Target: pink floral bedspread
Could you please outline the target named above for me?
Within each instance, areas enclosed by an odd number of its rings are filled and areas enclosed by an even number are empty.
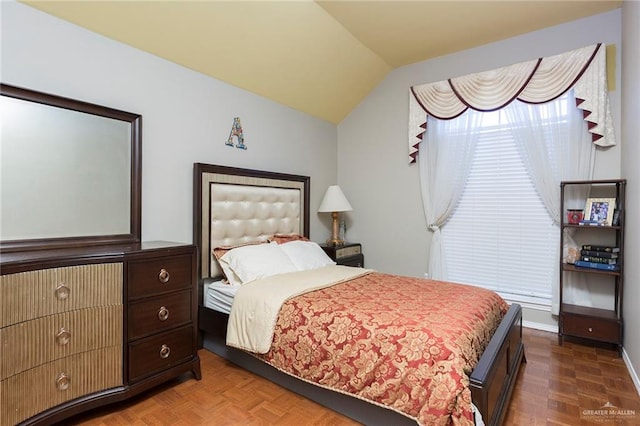
[[[385,274],[375,272],[350,281],[295,297],[283,305],[278,318],[271,350],[266,354],[257,356],[280,370],[325,387],[382,405],[417,420],[421,425],[473,425],[469,376],[508,308],[507,304],[497,294],[477,287]]]

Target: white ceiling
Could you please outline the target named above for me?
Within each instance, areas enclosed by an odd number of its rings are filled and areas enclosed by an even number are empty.
[[[398,67],[615,9],[621,6],[623,0],[563,0],[461,1],[335,0],[331,1],[311,0],[147,1],[120,0],[46,1],[22,0],[26,4],[98,33],[333,123],[338,123],[392,70]]]

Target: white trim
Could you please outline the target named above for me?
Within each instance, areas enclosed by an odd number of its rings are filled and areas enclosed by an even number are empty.
[[[626,351],[624,347],[622,349],[622,357],[626,365],[632,380],[634,384],[639,395],[640,395],[640,379],[637,372],[636,372]]]
[[[522,323],[524,327],[544,331],[555,333],[558,333],[558,326],[556,321],[552,324],[541,322],[532,321],[523,319]],[[513,300],[505,299],[509,305],[515,303],[520,304],[523,309],[535,310],[545,312],[551,312],[551,307],[547,305],[535,303],[515,301]]]
[[[557,333],[558,331],[558,327],[557,325],[553,325],[542,323],[530,321],[523,320],[522,323],[523,327],[539,330],[548,332]]]
[[[498,292],[498,293],[510,305],[514,303],[519,304],[523,308],[541,311],[546,312],[551,312],[551,306],[547,304],[544,304],[532,302],[525,302],[506,298]]]

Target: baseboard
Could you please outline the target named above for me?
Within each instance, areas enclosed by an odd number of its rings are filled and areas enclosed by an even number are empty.
[[[639,395],[640,395],[640,379],[637,372],[636,372],[626,351],[624,347],[623,348],[622,353],[622,357],[626,365],[632,380],[634,384]]]
[[[558,328],[557,325],[551,325],[542,323],[523,320],[523,327],[545,331],[549,332],[556,333],[558,332]]]

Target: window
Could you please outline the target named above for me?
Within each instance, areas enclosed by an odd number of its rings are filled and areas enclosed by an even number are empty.
[[[509,122],[506,110],[509,106],[501,110],[488,113],[469,112],[483,115],[478,130],[478,138],[469,174],[459,202],[446,224],[442,229],[442,239],[448,281],[471,283],[496,291],[507,300],[547,306],[551,306],[552,284],[557,273],[555,267],[559,242],[559,229],[548,212],[536,190],[518,147],[518,132],[515,124]],[[561,130],[563,135],[553,134],[553,140],[567,141],[569,137],[569,126],[557,126],[567,121],[568,99],[566,95],[556,100],[554,108],[547,108],[543,105],[529,108],[539,108],[545,133]]]

